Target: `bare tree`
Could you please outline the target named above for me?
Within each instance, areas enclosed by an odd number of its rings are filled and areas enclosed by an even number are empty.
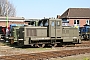
[[[9,2],[10,1],[4,0],[0,0],[0,14],[3,16],[7,16],[7,12],[8,10],[8,15],[9,17],[13,17],[16,16],[16,11],[14,5]],[[7,5],[8,3],[8,7]]]

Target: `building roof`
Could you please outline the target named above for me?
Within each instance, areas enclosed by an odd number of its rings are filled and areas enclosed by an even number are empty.
[[[8,21],[17,21],[22,22],[26,19],[23,17],[8,17]],[[0,21],[7,21],[7,17],[0,17]]]
[[[36,21],[42,20],[40,19],[25,19],[25,22]]]
[[[61,16],[61,18],[90,18],[90,8],[70,8],[66,10]]]
[[[26,18],[22,17],[8,17],[9,20],[24,20]],[[6,17],[0,17],[0,20],[6,20],[8,18]]]

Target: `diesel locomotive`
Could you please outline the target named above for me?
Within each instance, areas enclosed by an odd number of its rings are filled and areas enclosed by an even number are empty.
[[[21,46],[28,45],[34,46],[37,47],[43,47],[47,45],[50,46],[54,46],[54,47],[58,45],[63,45],[65,43],[69,44],[70,42],[70,44],[73,43],[71,44],[81,43],[81,40],[79,34],[79,30],[76,28],[69,26],[62,26],[62,20],[60,19],[42,19],[38,21],[37,26],[33,26],[34,22],[33,24],[19,27],[17,30],[14,31],[13,29],[12,31],[16,32],[15,31],[17,32],[15,33],[16,39],[14,36],[10,36],[13,37],[14,37],[14,38],[10,39],[12,38],[9,39],[10,43],[14,42],[15,39],[17,41],[17,45],[21,47]]]
[[[88,24],[84,25],[84,27],[82,27],[81,32],[80,34],[83,40],[90,40],[90,25],[86,25]]]

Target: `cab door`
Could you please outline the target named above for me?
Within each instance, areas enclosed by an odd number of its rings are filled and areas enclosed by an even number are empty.
[[[62,23],[60,19],[55,21],[56,25],[55,26],[55,30],[56,38],[61,38],[62,34]]]
[[[51,38],[55,38],[56,34],[55,30],[56,32],[55,25],[55,20],[50,20],[49,23],[50,21],[49,31],[49,35]]]

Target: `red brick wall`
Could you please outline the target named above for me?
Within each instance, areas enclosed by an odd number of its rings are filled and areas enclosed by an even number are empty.
[[[69,25],[72,25],[70,26],[74,25],[74,20],[79,20],[80,22],[80,27],[81,27],[86,24],[86,20],[89,20],[87,19],[69,19]]]
[[[6,22],[1,21],[3,22],[1,22],[0,20],[0,26],[6,26]]]

